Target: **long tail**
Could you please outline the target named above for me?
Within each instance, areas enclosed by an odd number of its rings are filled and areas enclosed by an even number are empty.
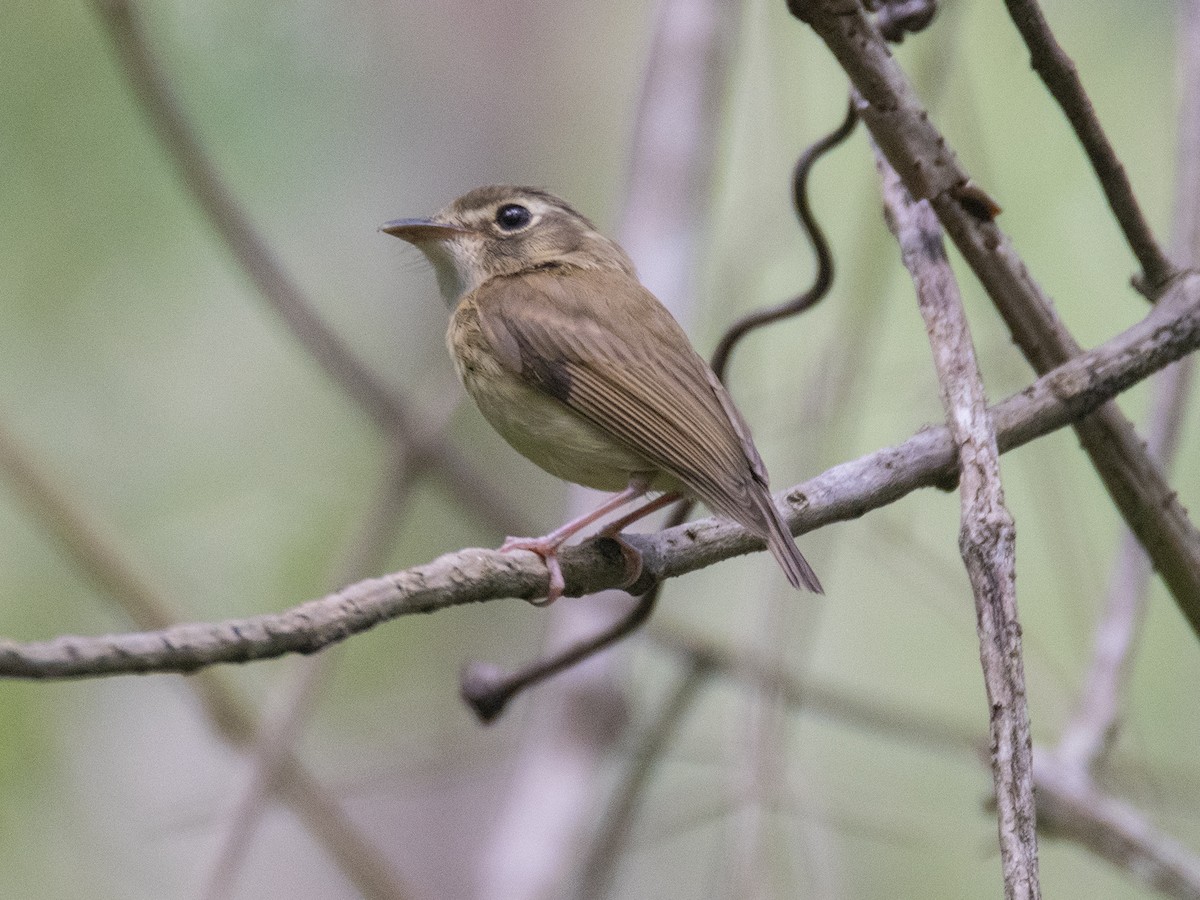
[[[768,491],[764,490],[762,494],[762,501],[759,505],[765,519],[767,546],[783,570],[791,584],[797,588],[803,587],[815,593],[824,594],[823,588],[813,569],[801,553]]]

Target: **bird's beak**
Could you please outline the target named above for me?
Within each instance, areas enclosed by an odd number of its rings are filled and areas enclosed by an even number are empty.
[[[470,233],[468,229],[455,225],[437,222],[429,219],[399,219],[386,223],[380,227],[381,231],[411,243],[419,245],[424,242],[446,240],[460,234]]]

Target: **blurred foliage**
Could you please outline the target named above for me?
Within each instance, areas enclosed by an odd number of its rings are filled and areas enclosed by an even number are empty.
[[[5,0],[0,14],[0,417],[187,618],[207,620],[279,609],[324,592],[383,476],[384,443],[267,311],[186,196],[131,100],[88,3]],[[240,201],[327,318],[387,381],[451,435],[533,521],[554,523],[562,489],[506,448],[460,399],[442,344],[445,310],[419,257],[374,230],[389,217],[429,213],[472,185],[501,181],[547,185],[612,230],[653,9],[649,3],[404,2],[144,2],[145,23],[182,103]],[[9,897],[159,898],[195,895],[222,838],[245,768],[212,734],[183,678],[163,677],[51,685],[0,682],[0,893]],[[476,727],[455,697],[458,666],[471,657],[512,663],[536,653],[544,616],[515,600],[399,621],[349,642],[303,742],[307,757],[405,874],[447,892],[470,882],[521,726],[521,708],[489,731]],[[941,416],[922,326],[881,217],[869,152],[861,134],[817,171],[813,193],[837,254],[839,281],[819,311],[753,338],[737,356],[732,381],[779,487],[894,441]],[[1006,210],[1000,221],[1081,342],[1094,345],[1142,316],[1146,305],[1127,285],[1134,266],[1064,120],[1042,90],[1000,4],[961,0],[897,52],[968,168]],[[770,814],[766,883],[780,896],[994,897],[999,889],[988,772],[968,754],[929,750],[793,714],[782,746],[788,777]],[[786,597],[783,654],[798,671],[986,732],[970,597],[957,557],[957,497],[929,492],[802,540],[830,593],[821,601]],[[790,214],[786,179],[799,149],[839,120],[846,84],[823,47],[777,3],[749,2],[726,110],[694,328],[703,351],[737,313],[796,291],[811,269]],[[1072,435],[1063,432],[1005,458],[1006,491],[1018,524],[1020,588],[1035,736],[1054,742],[1082,678],[1120,524]],[[616,889],[620,897],[726,896],[744,743],[746,693],[724,683],[707,693],[653,787]],[[1167,2],[1074,4],[1045,3],[1160,236],[1169,234],[1174,144],[1173,9]],[[1188,846],[1200,847],[1195,749],[1200,739],[1196,642],[1156,583],[1115,770],[1116,786]],[[0,487],[0,633],[19,639],[130,628],[121,611],[86,582],[8,490]],[[735,644],[760,644],[764,596],[782,589],[762,557],[719,566],[669,587],[660,617]],[[269,814],[239,878],[240,897],[345,897],[353,890],[285,809]],[[457,547],[500,539],[425,481],[411,495],[386,566],[399,569]],[[1119,873],[1070,845],[1042,842],[1047,897],[1145,896]],[[1025,386],[1031,375],[965,269],[962,282],[990,392],[997,398]],[[654,708],[675,663],[643,643],[631,669],[635,708]],[[1200,425],[1190,416],[1175,480],[1185,504],[1200,507]],[[292,661],[241,668],[235,682],[270,708]],[[1121,402],[1137,418],[1144,387]]]

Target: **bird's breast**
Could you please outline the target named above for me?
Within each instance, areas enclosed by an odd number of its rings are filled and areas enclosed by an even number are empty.
[[[599,490],[612,491],[624,489],[634,473],[655,476],[656,467],[612,436],[568,408],[565,404],[525,381],[520,374],[502,364],[480,325],[478,312],[467,298],[454,311],[447,334],[447,345],[453,359],[459,379],[486,419],[517,451],[553,476]],[[664,490],[675,489],[672,480],[654,486]]]

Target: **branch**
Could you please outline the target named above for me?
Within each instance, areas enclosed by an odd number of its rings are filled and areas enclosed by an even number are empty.
[[[170,632],[176,619],[171,603],[150,582],[111,537],[112,530],[90,516],[61,489],[57,480],[37,466],[34,456],[18,444],[0,423],[0,468],[28,510],[60,544],[90,582],[140,628]],[[396,900],[409,895],[378,850],[297,757],[289,751],[282,760],[279,788],[302,823],[325,847],[362,896],[374,900]],[[252,708],[219,670],[209,670],[188,681],[215,733],[233,747],[245,747],[254,741],[258,728]]]
[[[1015,587],[1015,524],[1004,502],[995,433],[987,409],[986,396],[962,302],[936,219],[927,201],[914,201],[875,147],[888,223],[900,246],[902,259],[912,276],[932,350],[943,404],[958,457],[962,513],[959,545],[974,594],[982,669],[990,711],[991,755],[1006,898],[1040,898],[1033,776],[1033,756]]]
[[[1152,572],[1146,554],[1132,534],[1124,530],[1112,568],[1104,612],[1094,631],[1092,659],[1077,706],[1055,752],[1058,759],[1087,775],[1105,760],[1117,734],[1132,655],[1148,604],[1148,586]],[[1188,0],[1180,4],[1177,44],[1180,90],[1172,254],[1190,266],[1200,265],[1200,0]],[[1147,450],[1165,467],[1170,467],[1175,457],[1193,386],[1195,357],[1188,357],[1155,377],[1146,430]]]
[[[445,555],[428,564],[359,583],[280,613],[208,624],[184,625],[154,632],[96,637],[65,636],[42,642],[0,641],[0,676],[28,678],[68,678],[158,671],[191,672],[208,665],[277,657],[291,652],[310,653],[395,617],[506,597],[544,597],[547,581],[544,565],[532,554],[470,549]],[[1103,345],[1068,362],[990,410],[1002,453],[1085,417],[1114,396],[1200,345],[1200,274],[1177,279],[1145,318]],[[919,488],[953,484],[956,477],[955,451],[946,427],[925,428],[902,444],[841,464],[777,497],[795,534],[806,532],[830,523],[855,518],[894,501]],[[709,518],[650,535],[634,534],[623,537],[643,554],[643,571],[636,584],[626,586],[626,562],[615,542],[598,539],[564,550],[561,561],[569,594],[580,595],[619,586],[640,593],[656,580],[682,575],[730,557],[762,549],[762,543],[731,522]],[[1200,633],[1200,606],[1183,608],[1192,627]]]
[[[701,665],[707,670],[757,691],[780,697],[784,704],[831,723],[852,728],[872,736],[885,736],[906,744],[918,745],[934,752],[962,751],[976,753],[983,737],[941,717],[935,717],[918,708],[898,709],[896,703],[881,701],[874,696],[851,693],[839,686],[822,682],[811,676],[800,678],[783,666],[746,652],[725,647],[698,633],[672,628],[657,627],[644,632],[656,646],[681,656],[689,667]]]
[[[848,74],[862,98],[857,111],[913,197],[929,200],[941,223],[1001,313],[1022,352],[1040,375],[1081,354],[1081,348],[1061,323],[1051,303],[1015,253],[1007,236],[992,223],[987,205],[918,100],[904,74],[858,0],[789,0],[790,11],[815,29]],[[1153,561],[1184,615],[1200,634],[1200,535],[1132,426],[1115,405],[1107,405],[1074,425],[1082,443],[1118,509]]]
[[[217,900],[231,895],[236,877],[250,850],[256,828],[268,807],[269,800],[279,792],[283,775],[294,758],[295,748],[313,710],[318,689],[327,677],[336,654],[329,653],[307,659],[292,671],[279,714],[263,720],[250,753],[248,776],[241,788],[222,842],[209,871],[203,896],[207,900]],[[333,585],[359,578],[378,568],[386,555],[414,485],[405,447],[396,445],[389,455],[382,482],[374,492],[352,543],[334,568]]]
[[[1005,0],[1009,14],[1031,53],[1031,65],[1061,108],[1089,159],[1113,213],[1142,269],[1142,289],[1153,299],[1162,286],[1180,273],[1158,244],[1140,209],[1125,170],[1105,134],[1072,60],[1059,45],[1035,0]]]
[[[1038,802],[1038,824],[1044,837],[1073,840],[1119,867],[1126,875],[1179,900],[1196,900],[1200,895],[1200,859],[1152,825],[1139,810],[1097,789],[1089,780],[1082,784],[1055,754],[1036,749],[1034,773]],[[704,665],[712,675],[727,678],[746,688],[780,695],[790,707],[833,723],[942,753],[961,752],[975,753],[978,747],[971,731],[918,710],[901,710],[870,697],[860,697],[835,686],[800,679],[784,669],[767,665],[752,655],[720,646],[701,636],[654,629],[649,636],[658,645],[681,655],[689,665]]]
[[[1200,860],[1171,837],[1162,833],[1138,810],[1096,788],[1089,777],[1080,779],[1075,767],[1039,750],[1034,768],[1039,805],[1039,826],[1048,837],[1060,836],[1072,840],[1113,864],[1129,877],[1142,882],[1154,890],[1179,900],[1197,900],[1200,896]]]
[[[526,533],[522,517],[490,485],[480,472],[438,434],[438,429],[420,420],[354,353],[323,320],[250,221],[223,180],[170,89],[158,61],[154,58],[135,12],[127,0],[94,0],[94,6],[117,54],[125,78],[151,128],[183,184],[216,233],[259,292],[307,353],[392,441],[407,445],[413,467],[431,473],[465,508],[477,513],[502,533]]]

